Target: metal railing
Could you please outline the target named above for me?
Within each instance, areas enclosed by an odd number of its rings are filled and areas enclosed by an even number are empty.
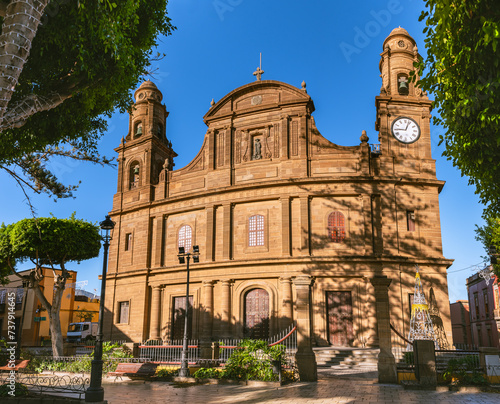
[[[182,350],[183,347],[182,340],[158,341],[151,340],[145,342],[139,346],[139,358],[147,359],[153,362],[159,362],[180,364],[181,360]],[[195,363],[200,357],[198,340],[188,340],[188,363]]]
[[[182,340],[159,341],[149,340],[139,346],[139,357],[154,362],[180,364],[182,351]],[[297,350],[297,339],[296,326],[292,323],[288,328],[280,332],[267,340],[270,346],[280,344],[285,346],[287,361],[291,364],[294,360],[294,355]],[[219,340],[219,355],[215,362],[224,364],[238,346],[242,339],[238,339],[225,339]],[[188,343],[188,363],[195,363],[203,361],[200,357],[200,349],[198,340],[190,340]]]
[[[287,328],[267,340],[270,347],[279,344],[285,346],[286,354],[286,360],[291,366],[294,361],[294,357],[297,350],[297,338],[296,325],[292,324]],[[222,339],[219,344],[220,351],[219,354],[219,361],[224,364],[238,346],[242,339]]]
[[[16,383],[20,383],[26,386],[30,392],[50,394],[77,397],[81,399],[90,384],[90,376],[83,374],[61,375],[28,373],[17,373],[15,379]],[[9,373],[2,373],[0,376],[0,384],[10,384]]]
[[[81,356],[90,355],[94,352],[95,346],[95,341],[85,341],[81,342],[77,342],[72,345],[76,347],[76,356]],[[113,340],[111,341],[102,341],[112,344],[117,344],[121,346],[127,342],[126,340]]]

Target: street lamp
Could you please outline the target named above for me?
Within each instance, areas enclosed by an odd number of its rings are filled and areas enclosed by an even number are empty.
[[[186,310],[185,315],[184,331],[183,340],[183,347],[181,357],[181,367],[179,373],[179,377],[188,377],[190,376],[188,364],[188,331],[189,309],[189,264],[191,255],[193,259],[193,263],[199,263],[199,246],[195,245],[192,253],[186,252],[184,247],[179,247],[179,252],[178,257],[180,265],[186,262],[187,266],[186,296],[185,302],[185,306]]]
[[[100,222],[101,234],[104,249],[103,266],[100,301],[98,326],[98,330],[94,352],[94,358],[91,364],[91,373],[90,386],[85,393],[85,402],[101,402],[104,398],[104,390],[102,387],[102,375],[103,363],[102,359],[103,329],[104,306],[106,282],[106,280],[108,249],[110,244],[111,237],[109,232],[113,230],[115,223],[111,220],[109,215],[106,215],[105,220]]]

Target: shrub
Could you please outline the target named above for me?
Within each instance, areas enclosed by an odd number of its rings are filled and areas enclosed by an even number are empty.
[[[193,375],[195,378],[200,379],[208,379],[206,378],[218,379],[220,378],[224,369],[222,368],[199,368]]]
[[[24,359],[29,359],[28,369],[38,372],[41,372],[45,370],[52,371],[56,371],[74,373],[89,373],[91,369],[91,363],[93,358],[93,354],[81,356],[71,361],[58,361],[50,359],[42,359],[26,352],[22,354]],[[103,363],[103,373],[115,371],[119,361],[113,359],[128,358],[132,357],[130,350],[125,345],[113,344],[109,342],[103,342],[103,353],[102,357]]]
[[[408,352],[404,352],[403,356],[404,362],[405,364],[412,365],[414,364],[414,352],[412,351],[406,351]]]
[[[16,382],[14,392],[16,397],[19,396],[24,396],[29,394],[28,389],[25,385],[20,383]],[[8,384],[2,384],[4,385],[0,385],[0,397],[8,397],[12,395],[8,392],[12,391],[10,387],[12,385]]]
[[[179,369],[177,368],[163,367],[159,366],[156,370],[155,376],[159,378],[167,380],[171,380],[178,375]]]
[[[267,341],[247,339],[241,341],[237,349],[234,350],[223,369],[211,368],[203,368],[194,373],[194,377],[199,378],[217,378],[235,380],[250,380],[273,381],[278,380],[278,375],[273,373],[272,361],[277,360],[284,361],[286,349],[283,345],[278,345],[269,347]]]
[[[481,369],[478,369],[477,358],[473,355],[468,355],[458,358],[454,358],[448,361],[447,367],[443,375],[444,379],[454,384],[465,385],[469,384],[476,385],[480,385],[487,384],[487,380],[482,373]]]

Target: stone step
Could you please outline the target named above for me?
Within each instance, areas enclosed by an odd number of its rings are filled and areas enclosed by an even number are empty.
[[[335,348],[327,347],[325,348],[315,348],[314,350],[318,367],[325,368],[349,369],[358,368],[376,368],[377,364],[379,351],[378,349],[342,348]]]

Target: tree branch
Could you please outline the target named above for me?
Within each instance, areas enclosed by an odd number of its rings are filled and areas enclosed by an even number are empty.
[[[70,94],[65,94],[53,93],[46,97],[34,94],[31,94],[21,100],[16,102],[5,111],[0,127],[0,131],[13,128],[18,128],[23,126],[28,118],[36,113],[53,109],[73,96]]]
[[[50,0],[25,0],[21,1],[13,0],[7,4],[0,39],[0,124],[3,122],[4,116],[24,66],[28,58],[31,47],[46,6]]]

